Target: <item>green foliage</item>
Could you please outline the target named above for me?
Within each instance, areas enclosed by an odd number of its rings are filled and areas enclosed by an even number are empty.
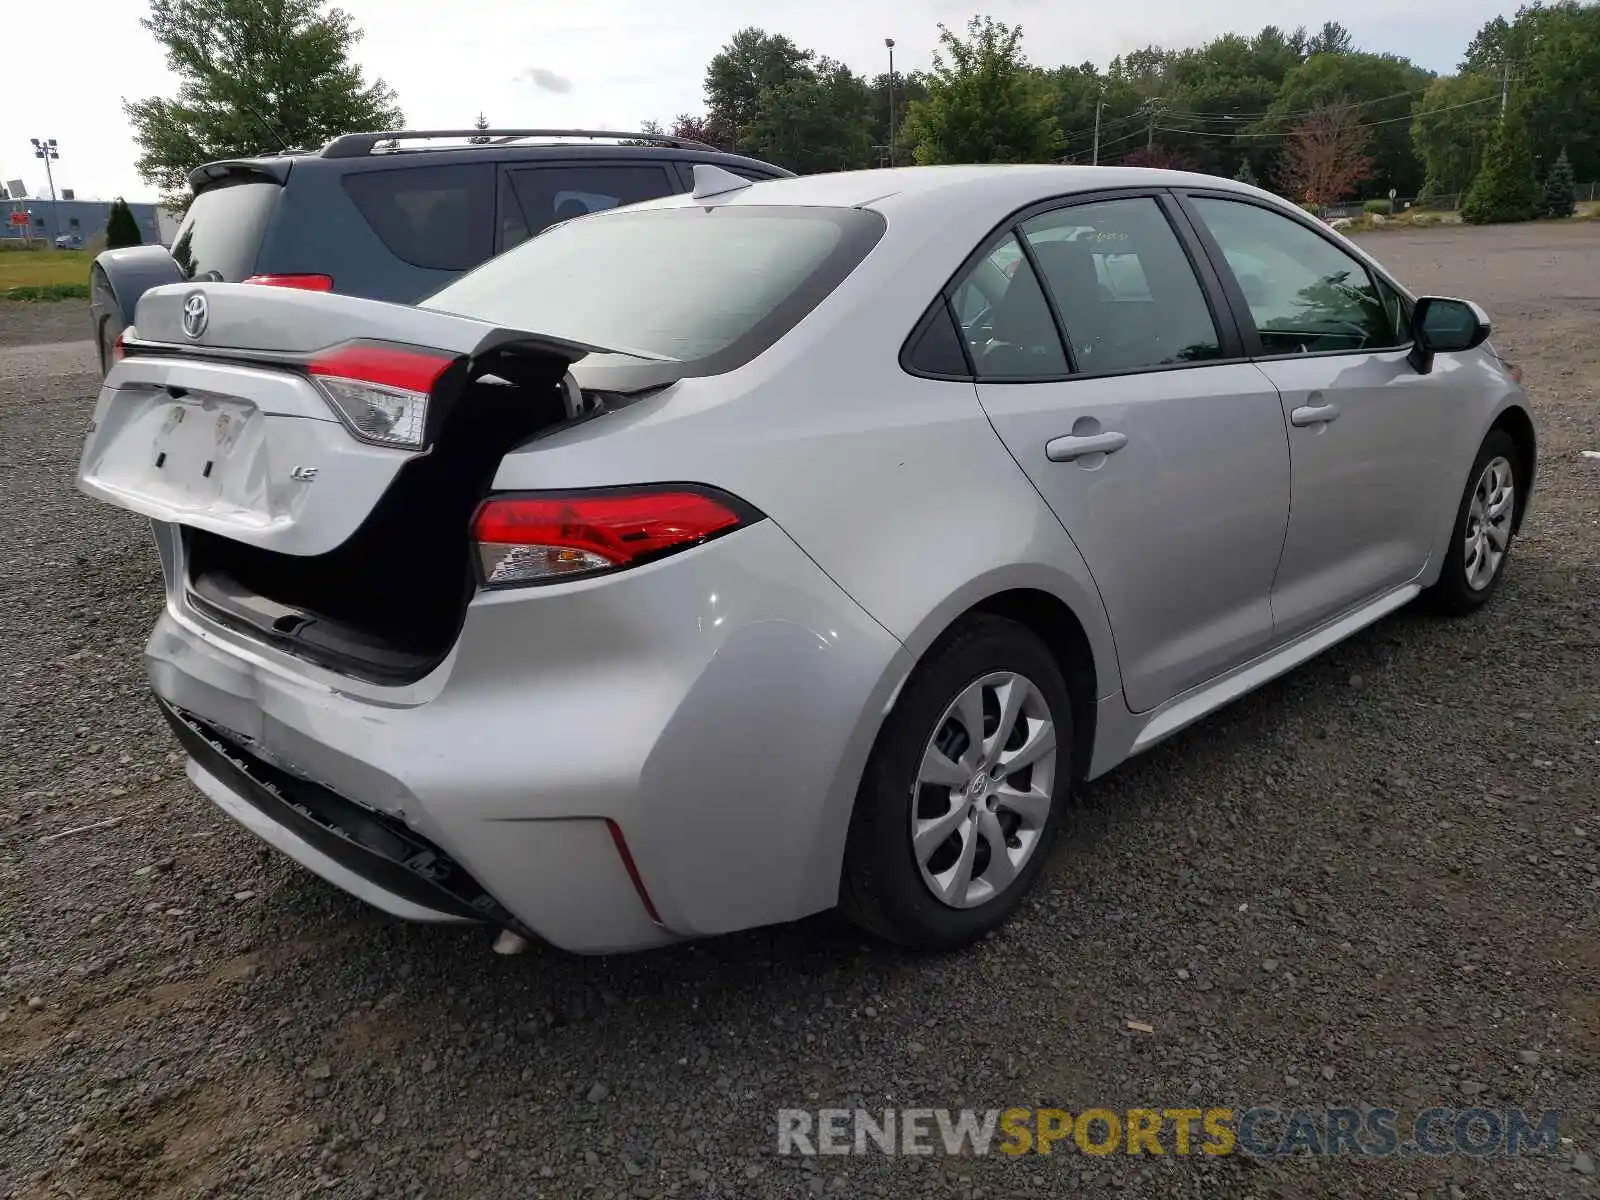
[[[135,220],[127,204],[122,198],[118,197],[112,203],[105,232],[107,248],[112,249],[142,245],[142,237]]]
[[[907,116],[906,133],[915,143],[916,162],[927,164],[954,163],[1010,163],[1050,161],[1061,153],[1062,133],[1054,111],[1056,98],[1046,76],[1030,67],[1021,48],[1022,28],[975,16],[968,24],[965,39],[942,25],[924,100],[913,102]]]
[[[481,131],[489,129],[490,125],[485,115],[481,111],[473,124],[474,128]],[[470,144],[487,144],[491,141],[490,137],[481,133],[468,139]]]
[[[1420,99],[1413,112],[1410,140],[1424,167],[1424,194],[1438,195],[1464,193],[1480,170],[1483,151],[1499,120],[1499,80],[1488,74],[1470,72],[1435,80]]]
[[[315,147],[342,133],[400,127],[403,120],[391,89],[380,79],[367,84],[348,54],[361,34],[347,14],[320,0],[151,0],[150,14],[140,22],[165,49],[168,67],[179,81],[177,96],[123,102],[141,151],[136,167],[144,179],[164,190],[166,202],[182,209],[187,204],[187,171],[208,161],[289,147]]]
[[[1576,179],[1600,178],[1600,26],[1600,4],[1560,0],[1550,4],[1524,4],[1511,22],[1498,17],[1484,25],[1467,50],[1461,67],[1498,79],[1504,63],[1512,64],[1512,97],[1526,106],[1535,160],[1553,163],[1562,148],[1567,148]]]
[[[1388,216],[1393,214],[1393,205],[1391,201],[1386,199],[1368,199],[1363,204],[1363,211],[1368,214]]]
[[[1475,224],[1529,221],[1540,213],[1544,196],[1534,176],[1531,142],[1524,112],[1520,106],[1513,106],[1500,123],[1485,153],[1482,167],[1474,180],[1462,206],[1462,220]]]
[[[1301,115],[1324,105],[1347,104],[1358,122],[1370,131],[1371,185],[1382,192],[1394,187],[1401,195],[1413,195],[1423,182],[1408,128],[1413,96],[1428,86],[1431,74],[1404,59],[1390,55],[1355,52],[1315,54],[1289,73],[1270,105],[1267,118],[1256,127],[1257,133],[1288,132]]]
[[[754,119],[742,130],[741,145],[749,152],[800,173],[844,170],[867,165],[873,160],[873,96],[866,82],[842,64],[822,57],[806,64],[804,72],[762,92]]]
[[[1564,148],[1546,176],[1544,188],[1544,211],[1547,216],[1562,218],[1574,215],[1576,208],[1576,193],[1574,176],[1568,156]]]
[[[1260,186],[1248,157],[1243,157],[1240,166],[1233,178],[1237,181],[1252,186]]]
[[[18,302],[37,302],[88,299],[90,295],[88,283],[70,283],[66,284],[31,285],[13,287],[0,293],[0,299]]]
[[[763,95],[776,93],[795,83],[813,78],[812,66],[816,53],[800,48],[785,35],[770,35],[755,26],[738,30],[708,65],[705,80],[708,121],[733,133],[735,149],[750,153],[750,129],[762,115]]]

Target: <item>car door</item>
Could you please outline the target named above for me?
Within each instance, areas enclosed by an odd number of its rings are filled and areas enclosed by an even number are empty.
[[[500,178],[498,248],[503,253],[561,220],[673,194],[680,190],[678,175],[668,160],[613,162],[584,160],[507,164]]]
[[[1247,198],[1191,193],[1184,198],[1232,296],[1252,356],[1280,392],[1290,445],[1292,500],[1288,532],[1273,591],[1273,608],[1280,639],[1289,639],[1412,579],[1423,569],[1436,539],[1436,490],[1445,443],[1436,433],[1449,418],[1447,389],[1422,385],[1408,358],[1410,340],[1404,303],[1394,289],[1314,225]]]
[[[1146,711],[1265,650],[1272,638],[1270,589],[1288,518],[1288,453],[1277,392],[1259,370],[1241,358],[1240,344],[1207,265],[1172,220],[1178,213],[1170,197],[1144,192],[1070,203],[1031,216],[990,240],[949,297],[967,335],[983,407],[1009,450],[1059,517],[1087,562],[1108,610],[1129,708]]]

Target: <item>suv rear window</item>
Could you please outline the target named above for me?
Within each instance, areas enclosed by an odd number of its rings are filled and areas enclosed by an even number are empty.
[[[847,208],[749,205],[733,207],[669,207],[619,211],[567,222],[491,261],[422,302],[421,306],[618,351],[671,359],[691,368],[679,374],[714,374],[739,366],[775,342],[847,277],[881,236],[886,224],[876,212]]]
[[[509,249],[559,221],[671,194],[676,190],[665,165],[557,165],[510,170],[507,174],[512,194],[502,196],[503,249]]]
[[[493,254],[494,227],[494,164],[485,162],[346,173],[340,182],[364,219],[392,254],[411,265],[427,269],[454,271],[468,270]]]
[[[263,236],[282,189],[279,183],[245,175],[236,182],[225,181],[204,190],[193,200],[174,240],[171,253],[188,279],[204,278],[237,283],[252,274]]]

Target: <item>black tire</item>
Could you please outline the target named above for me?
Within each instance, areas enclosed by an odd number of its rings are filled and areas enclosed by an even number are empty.
[[[908,680],[880,732],[863,775],[848,836],[840,892],[840,912],[860,927],[894,942],[921,949],[951,949],[976,941],[1003,922],[1031,887],[1045,863],[1069,802],[1074,779],[1072,710],[1069,690],[1059,664],[1043,641],[1024,626],[1004,618],[982,615],[964,620],[932,647]],[[917,803],[919,771],[925,749],[947,709],[963,691],[989,673],[1011,671],[1029,680],[1042,698],[1056,731],[1056,754],[1050,808],[1030,854],[1012,882],[991,899],[971,908],[955,908],[938,899],[924,880],[913,851],[911,837],[912,805]]]
[[[1476,611],[1488,602],[1498,589],[1506,571],[1514,538],[1507,530],[1508,542],[1504,556],[1487,584],[1479,589],[1469,583],[1465,543],[1474,493],[1486,468],[1495,458],[1503,458],[1509,463],[1516,491],[1515,508],[1519,511],[1526,501],[1522,462],[1515,443],[1507,431],[1495,429],[1485,438],[1469,472],[1458,508],[1440,578],[1426,593],[1429,606],[1443,615],[1458,616]]]

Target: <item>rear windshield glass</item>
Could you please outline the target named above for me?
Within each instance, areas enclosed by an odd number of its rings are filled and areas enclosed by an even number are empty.
[[[849,274],[882,235],[884,219],[865,210],[818,207],[736,206],[663,208],[612,212],[562,223],[435,293],[421,306],[471,317],[509,328],[570,339],[626,353],[669,358],[690,367],[679,374],[711,374],[737,367],[780,338]]]
[[[203,191],[193,200],[176,236],[171,252],[187,278],[238,282],[252,274],[265,230],[283,189],[278,183],[258,180],[226,182]]]

